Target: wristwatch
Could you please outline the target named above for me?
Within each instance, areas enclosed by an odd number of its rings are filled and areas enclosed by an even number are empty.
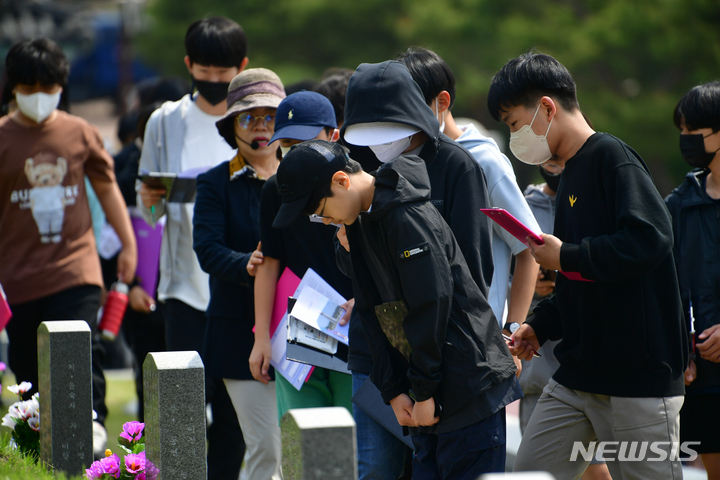
[[[512,335],[520,326],[521,325],[515,322],[509,322],[504,324],[503,329],[509,331]]]

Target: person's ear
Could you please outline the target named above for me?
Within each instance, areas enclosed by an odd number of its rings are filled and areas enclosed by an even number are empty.
[[[350,179],[347,173],[342,171],[338,171],[333,175],[331,180],[333,184],[337,185],[341,188],[346,190],[349,189],[350,183]]]
[[[551,97],[547,96],[541,97],[541,109],[546,117],[548,122],[552,121],[557,113],[557,106]]]
[[[330,142],[337,142],[339,139],[339,129],[335,128],[337,129],[333,129],[329,139]]]
[[[184,58],[184,63],[190,74],[192,74],[192,68],[191,70],[192,64],[192,63],[189,57],[189,56],[186,55]]]
[[[238,74],[244,70],[249,62],[249,58],[247,57],[245,57],[241,63],[238,68]]]
[[[439,113],[443,113],[450,108],[451,98],[448,91],[444,90],[437,95],[436,100]]]

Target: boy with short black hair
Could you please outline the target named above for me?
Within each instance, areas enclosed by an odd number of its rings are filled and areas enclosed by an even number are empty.
[[[224,17],[216,16],[196,21],[189,26],[185,38],[186,55],[184,62],[192,78],[196,93],[187,95],[176,102],[167,102],[154,112],[147,123],[140,162],[140,170],[155,172],[177,173],[194,168],[213,167],[235,155],[234,149],[219,136],[215,123],[226,113],[229,82],[247,66],[247,41],[244,31],[236,22]],[[158,300],[165,302],[166,344],[169,351],[188,350],[203,351],[207,319],[206,314],[210,294],[208,273],[203,272],[193,249],[193,203],[169,203],[165,201],[165,188],[151,188],[138,181],[138,207],[147,223],[153,224],[163,216],[167,216],[161,246]],[[206,379],[206,397],[213,411],[213,422],[208,429],[208,478],[236,478],[239,474],[245,448],[235,411],[221,379]],[[266,146],[270,138],[265,138],[259,144]]]
[[[411,427],[416,453],[413,463],[413,478],[475,478],[482,473],[504,470],[505,450],[504,406],[522,396],[515,375],[515,367],[487,301],[473,280],[452,232],[430,200],[430,183],[424,161],[415,156],[401,157],[381,167],[373,176],[363,171],[339,145],[321,141],[312,141],[293,147],[279,167],[277,177],[283,203],[274,222],[286,226],[303,214],[320,216],[326,224],[341,223],[346,226],[352,264],[354,290],[362,292],[354,307],[360,314],[374,362],[371,378],[381,392],[384,401],[392,406],[400,425]],[[471,438],[474,451],[469,451],[467,441]]]
[[[513,335],[512,354],[527,360],[545,341],[562,339],[554,351],[560,365],[542,394],[526,428],[516,461],[514,470],[545,470],[560,478],[578,478],[590,461],[571,457],[574,441],[586,444],[594,440],[620,442],[620,459],[631,442],[662,442],[653,446],[669,453],[660,461],[607,461],[613,478],[681,478],[681,465],[670,452],[671,443],[679,440],[678,414],[684,398],[683,373],[688,360],[688,348],[672,250],[673,239],[670,215],[655,187],[647,167],[638,154],[620,140],[607,134],[593,132],[579,109],[574,80],[565,67],[549,55],[528,52],[507,63],[493,78],[488,97],[489,112],[511,128],[510,148],[519,160],[531,164],[566,162],[557,193],[554,235],[543,234],[544,245],[529,244],[539,264],[544,267],[569,273],[557,275],[555,296],[541,302],[527,321]]]
[[[107,218],[122,242],[117,265],[117,277],[129,284],[133,279],[137,262],[136,242],[124,202],[113,171],[113,160],[105,150],[98,131],[82,119],[57,109],[69,72],[69,63],[61,48],[49,39],[40,38],[17,43],[10,48],[6,58],[8,84],[20,109],[0,120],[0,254],[0,278],[13,313],[13,319],[8,325],[10,366],[18,381],[30,381],[34,386],[26,395],[32,395],[38,387],[37,327],[44,321],[69,319],[86,321],[94,333],[101,300],[102,277],[93,232],[84,177],[88,177]],[[102,455],[107,437],[102,424],[107,413],[102,365],[103,350],[99,342],[93,341],[93,407],[99,418],[93,423],[95,456]]]

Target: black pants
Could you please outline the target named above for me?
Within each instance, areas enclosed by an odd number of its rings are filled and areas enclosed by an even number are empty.
[[[85,285],[70,288],[43,298],[24,303],[11,305],[11,309],[13,316],[6,328],[9,339],[8,356],[10,367],[16,377],[17,382],[28,381],[33,384],[32,390],[26,393],[23,398],[28,400],[38,387],[37,329],[43,321],[70,320],[85,320],[91,328],[92,353],[93,408],[98,416],[97,421],[103,424],[108,412],[105,403],[105,380],[102,368],[104,350],[96,335],[97,314],[101,299],[101,287],[92,285]]]
[[[206,402],[211,404],[213,422],[207,430],[208,448],[208,480],[238,479],[245,452],[245,445],[239,423],[233,405],[222,380],[218,378],[210,378],[206,377]],[[165,301],[166,333],[166,344],[168,351],[198,351],[202,357],[207,319],[204,312],[195,309],[177,299],[169,299]]]
[[[148,313],[134,311],[128,307],[122,325],[122,333],[132,353],[136,387],[136,391],[138,399],[138,413],[139,421],[144,422],[144,401],[143,378],[142,374],[143,364],[148,353],[153,352],[166,352],[164,313],[164,304],[157,302],[155,311]]]

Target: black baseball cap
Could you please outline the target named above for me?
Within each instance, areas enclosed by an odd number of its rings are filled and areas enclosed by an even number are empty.
[[[273,228],[285,228],[291,225],[301,214],[311,196],[313,191],[330,181],[335,173],[344,169],[349,159],[345,149],[339,144],[322,140],[311,140],[293,146],[280,163],[276,175],[278,189],[281,195],[282,204],[273,222]]]

